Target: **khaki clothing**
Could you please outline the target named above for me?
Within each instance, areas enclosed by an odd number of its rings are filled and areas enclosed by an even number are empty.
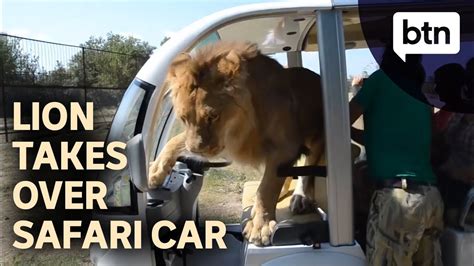
[[[442,265],[439,239],[443,226],[443,212],[444,206],[439,192],[437,188],[432,186],[417,186],[415,189],[407,188],[407,190],[395,188],[387,188],[376,190],[373,195],[367,225],[367,247],[366,254],[368,259],[369,265],[380,266],[390,266],[395,265],[399,266],[422,265]]]

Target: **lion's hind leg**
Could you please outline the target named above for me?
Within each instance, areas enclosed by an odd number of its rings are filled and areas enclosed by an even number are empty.
[[[301,214],[310,212],[315,210],[314,195],[314,177],[310,176],[299,176],[294,192],[291,199],[290,210],[295,214]],[[316,165],[323,159],[324,155],[324,143],[322,138],[312,141],[310,144],[310,151],[308,155],[306,155],[305,162],[305,166]]]

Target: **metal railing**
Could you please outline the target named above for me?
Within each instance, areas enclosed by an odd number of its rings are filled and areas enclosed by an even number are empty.
[[[12,122],[13,102],[20,101],[27,105],[31,102],[47,103],[51,101],[68,102],[74,101],[81,102],[94,101],[96,119],[97,123],[110,123],[124,91],[140,68],[148,60],[148,55],[140,54],[130,54],[38,40],[4,34],[0,34],[0,46],[1,110],[3,121],[0,125],[0,136],[4,136],[5,141],[9,142],[9,137],[12,133]]]

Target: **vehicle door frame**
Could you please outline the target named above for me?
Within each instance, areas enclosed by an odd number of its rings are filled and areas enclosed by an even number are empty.
[[[334,9],[322,8],[315,12],[317,23],[319,46],[319,56],[322,81],[325,116],[327,165],[328,169],[328,180],[327,184],[328,198],[328,207],[330,231],[330,242],[332,246],[354,245],[352,203],[352,172],[350,152],[350,135],[348,101],[346,82],[346,70],[345,57],[344,34],[341,9]],[[156,117],[157,106],[150,104],[147,111],[144,128],[149,127],[143,134],[150,134],[153,121]],[[163,136],[170,130],[171,123],[166,123],[159,134]],[[200,40],[187,40],[189,47],[183,51],[189,51],[192,46]],[[155,152],[147,151],[147,161],[156,156]],[[205,36],[223,24],[219,24],[200,36]],[[144,137],[145,143],[153,143],[149,135]],[[160,141],[158,148],[153,150],[159,150],[163,147],[164,143]],[[250,19],[250,15],[244,19]],[[185,46],[180,42],[181,47]]]

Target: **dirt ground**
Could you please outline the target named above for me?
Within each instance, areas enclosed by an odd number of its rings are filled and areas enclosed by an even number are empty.
[[[21,180],[27,179],[27,174],[23,171],[18,170],[19,162],[17,149],[11,148],[11,142],[6,143],[3,138],[0,142],[0,256],[0,265],[88,265],[92,265],[89,256],[89,251],[73,245],[70,250],[55,250],[46,245],[44,249],[38,250],[21,250],[17,249],[12,246],[15,240],[13,230],[13,226],[16,221],[29,217],[33,218],[35,214],[20,210],[14,205],[12,196],[14,186]],[[104,140],[109,128],[103,125],[95,129],[94,133]]]
[[[20,212],[13,204],[12,193],[14,185],[21,179],[23,174],[18,170],[18,155],[11,147],[11,143],[0,143],[0,197],[1,210],[0,219],[0,265],[90,265],[89,255],[87,250],[63,250],[59,251],[50,249],[38,250],[19,250],[11,246],[14,240],[12,230],[14,222],[19,220]]]
[[[242,211],[241,202],[241,197],[244,183],[248,181],[260,180],[261,172],[254,168],[235,165],[228,166],[228,167],[212,169],[207,172],[204,178],[203,187],[198,198],[199,217],[200,221],[209,220],[217,220],[226,223],[239,223],[241,218]]]

